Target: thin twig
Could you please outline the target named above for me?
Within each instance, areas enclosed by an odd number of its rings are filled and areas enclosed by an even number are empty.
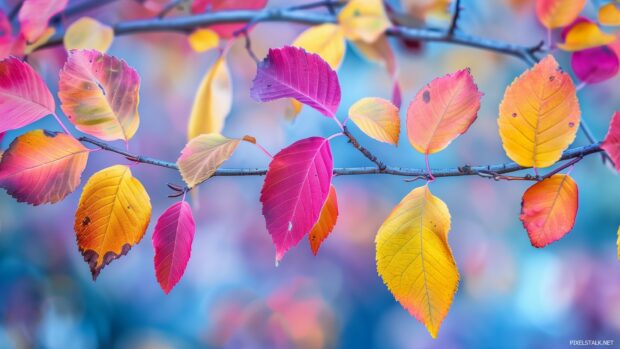
[[[176,8],[180,7],[184,3],[189,1],[187,0],[173,0],[165,6],[157,15],[156,17],[160,19],[163,19],[169,13]]]
[[[584,118],[580,121],[580,128],[588,140],[591,144],[595,144],[599,142],[598,141],[591,130],[588,124]],[[611,159],[607,153],[602,151],[601,156],[603,163],[606,163],[606,161],[611,161]]]
[[[563,170],[568,168],[574,165],[583,159],[583,156],[578,156],[570,161],[558,167],[552,171],[551,171],[545,175],[541,178],[539,179],[542,180],[547,179],[560,172]]]
[[[360,144],[356,138],[349,132],[346,126],[342,126],[342,133],[348,138],[350,143],[367,158],[372,162],[376,164],[379,170],[382,171],[386,169],[386,165],[382,162],[374,155],[368,150],[362,146]]]
[[[450,38],[451,37],[453,36],[456,30],[458,25],[458,21],[460,17],[461,10],[462,10],[461,6],[461,2],[460,0],[456,0],[455,2],[453,14],[449,28],[447,34]]]

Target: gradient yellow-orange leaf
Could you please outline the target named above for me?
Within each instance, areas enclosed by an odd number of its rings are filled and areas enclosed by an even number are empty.
[[[338,215],[338,209],[337,196],[335,188],[332,184],[327,199],[322,208],[319,219],[312,229],[309,235],[309,242],[314,255],[316,256],[322,243],[329,235],[335,227]]]
[[[610,26],[620,26],[620,1],[614,2],[603,5],[599,10],[598,16],[598,20],[600,24]]]
[[[128,166],[116,165],[97,172],[88,181],[83,190],[75,217],[74,229],[76,233],[78,246],[85,260],[89,264],[93,279],[97,278],[102,268],[113,260],[125,255],[130,249],[142,239],[150,220],[151,214],[151,207],[150,198],[139,180],[133,177]]]
[[[107,141],[122,140],[126,142],[131,139],[136,132],[140,123],[138,111],[140,78],[137,72],[124,61],[94,50],[71,50],[66,63],[60,73],[59,90],[58,94],[63,111],[78,130]]]
[[[376,257],[378,273],[398,301],[415,317],[425,325],[432,337],[436,338],[439,329],[450,307],[459,282],[459,273],[448,243],[448,234],[451,223],[450,213],[445,203],[433,195],[426,185],[413,190],[397,205],[378,231],[376,238]]]
[[[190,34],[188,38],[190,45],[194,51],[199,52],[204,52],[218,47],[219,43],[219,38],[218,34],[214,31],[210,29],[206,28],[199,28]]]
[[[336,24],[328,23],[311,27],[300,34],[291,45],[296,46],[304,49],[308,52],[317,54],[330,65],[332,69],[337,70],[341,63],[344,57],[346,49],[346,41],[342,29]]]
[[[86,166],[89,153],[88,149],[70,135],[42,130],[34,130],[16,138],[4,155],[0,164],[0,187],[6,189],[8,193],[20,202],[26,202],[33,205],[58,202],[74,191],[80,183],[82,173]]]
[[[356,102],[349,110],[349,118],[366,134],[370,137],[382,142],[397,145],[399,140],[400,124],[399,109],[390,102],[381,98],[363,98]]]
[[[177,161],[180,172],[184,180],[190,188],[210,178],[217,169],[225,161],[231,157],[241,140],[228,138],[216,133],[204,134],[194,138],[186,145]]]
[[[553,56],[549,55],[539,63],[516,79],[507,89],[499,109],[499,130],[504,149],[510,158],[522,166],[540,168],[551,166],[560,159],[562,153],[573,141],[579,126],[581,114],[574,84],[568,74],[561,70]]]
[[[558,43],[557,46],[566,51],[578,51],[605,45],[612,43],[616,40],[615,36],[610,34],[605,33],[600,29],[596,23],[585,21],[578,23],[571,27],[566,36],[565,43]]]
[[[562,174],[556,174],[551,177],[533,185],[524,193],[522,201],[522,209],[520,218],[524,226],[528,233],[532,245],[538,248],[543,247],[562,238],[565,235],[573,228],[578,208],[578,186],[570,176]]]
[[[343,30],[345,37],[350,40],[360,40],[369,43],[376,41],[386,30],[390,26],[390,22],[383,5],[383,0],[350,0],[338,15],[338,20]]]
[[[224,122],[230,111],[232,106],[232,84],[230,74],[225,60],[225,56],[221,55],[216,61],[204,77],[196,94],[190,117],[188,128],[188,139],[190,140],[198,135],[212,133],[220,133],[224,127]]]
[[[78,49],[93,49],[105,53],[111,45],[114,37],[114,30],[109,26],[105,25],[94,19],[89,17],[82,17],[69,26],[64,36],[64,45],[67,50]]]
[[[482,94],[478,89],[468,69],[464,69],[436,79],[419,91],[409,106],[407,113],[407,131],[410,142],[414,148],[423,154],[432,154],[443,150],[456,138],[467,131],[476,118],[480,107],[480,101]]]
[[[547,28],[552,29],[567,26],[575,20],[583,9],[586,3],[586,0],[537,0],[536,5],[536,11],[539,21]]]

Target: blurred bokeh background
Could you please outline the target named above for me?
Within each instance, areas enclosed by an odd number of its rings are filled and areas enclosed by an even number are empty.
[[[80,190],[59,204],[33,207],[17,203],[2,191],[0,195],[0,348],[384,348],[565,348],[571,339],[620,339],[620,264],[616,244],[620,213],[620,178],[602,164],[599,156],[589,156],[572,171],[580,187],[580,207],[575,228],[565,238],[543,249],[533,249],[519,219],[521,195],[529,183],[495,181],[474,177],[446,178],[432,183],[433,192],[448,204],[453,218],[449,239],[462,277],[459,289],[436,340],[396,302],[376,273],[374,235],[395,204],[420,182],[409,183],[398,177],[374,175],[335,177],[340,209],[338,224],[315,258],[305,240],[289,252],[279,267],[274,267],[274,248],[260,212],[259,197],[263,177],[214,178],[200,188],[198,203],[193,205],[197,226],[192,255],[183,279],[169,295],[164,295],[155,278],[151,237],[155,220],[172,201],[165,183],[182,183],[175,171],[144,165],[133,166],[134,175],[145,184],[153,203],[153,221],[143,240],[125,256],[107,266],[95,283],[77,248],[72,227]],[[195,91],[217,54],[213,51],[201,54],[192,51],[182,33],[152,33],[117,37],[108,53],[124,59],[141,74],[140,129],[130,144],[130,151],[173,161],[186,142],[186,127]],[[480,89],[485,93],[479,117],[468,133],[456,140],[448,149],[430,158],[433,168],[507,162],[497,130],[498,106],[507,85],[527,67],[518,59],[476,49],[438,43],[424,44],[414,51],[391,38],[397,57],[404,108],[421,86],[436,77],[469,66]],[[257,104],[248,97],[255,66],[239,39],[227,58],[234,78],[234,104],[223,134],[233,137],[251,134],[272,153],[299,139],[313,135],[328,136],[338,131],[334,123],[307,107],[293,123],[285,119],[286,102]],[[461,28],[469,33],[527,45],[534,45],[547,35],[535,18],[532,0],[464,0]],[[339,117],[343,120],[350,105],[363,96],[391,97],[391,80],[383,67],[366,61],[350,47],[339,73],[343,94]],[[598,138],[604,137],[612,113],[620,108],[617,79],[587,87],[578,92],[583,113]],[[269,48],[289,44],[306,26],[265,22],[252,31],[254,49],[261,58]],[[423,167],[423,157],[412,149],[403,135],[397,148],[375,142],[352,126],[355,136],[390,165]],[[154,15],[134,0],[119,0],[88,14],[107,24]],[[38,51],[28,58],[56,92],[58,73],[67,55],[62,47]],[[332,141],[335,166],[365,166],[370,164],[342,138]],[[265,167],[269,160],[256,148],[244,143],[225,167]],[[92,156],[83,179],[107,165],[129,162],[113,153],[96,152]],[[50,117],[32,127],[59,129]],[[269,7],[287,6],[301,1],[269,0]],[[593,17],[596,7],[605,1],[589,1],[585,12]],[[3,149],[24,130],[10,132],[2,142]],[[566,71],[570,70],[567,53],[555,52]],[[7,12],[16,1],[3,0],[0,8]],[[580,132],[574,144],[583,145],[588,142]],[[446,25],[439,15],[432,25]],[[80,17],[63,18],[66,26]]]

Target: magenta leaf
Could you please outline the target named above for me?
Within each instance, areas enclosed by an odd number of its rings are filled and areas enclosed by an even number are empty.
[[[329,193],[333,169],[333,160],[328,140],[320,137],[312,137],[298,141],[276,154],[270,164],[261,193],[262,211],[265,217],[267,229],[271,235],[276,249],[276,262],[280,261],[286,252],[300,241],[313,227],[318,220],[323,206]]]
[[[18,19],[21,27],[21,30],[28,42],[33,43],[44,33],[48,26],[48,23],[53,16],[64,10],[68,3],[68,0],[25,0],[22,5],[18,15]]]
[[[573,71],[579,80],[591,84],[602,82],[614,77],[618,73],[620,66],[619,59],[614,51],[607,46],[602,46],[574,52],[571,57],[571,64]]]
[[[0,116],[0,132],[16,129],[20,128],[34,122],[47,115],[54,114],[55,106],[54,99],[47,86],[35,70],[28,64],[15,57],[10,57],[0,61]]]
[[[264,102],[284,98],[295,98],[300,102],[309,106],[330,117],[335,117],[341,98],[341,93],[337,74],[319,55],[309,53],[298,47],[286,46],[280,49],[270,49],[266,58],[258,64],[258,70],[251,89],[251,97],[257,101]]]
[[[183,201],[170,206],[160,217],[157,222],[152,239],[155,252],[154,261],[157,279],[161,287],[167,295],[178,282],[184,273],[191,254],[191,247],[195,232],[195,224],[191,209],[187,202]]]

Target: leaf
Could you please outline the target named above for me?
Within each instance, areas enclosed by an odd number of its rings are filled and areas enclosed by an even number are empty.
[[[619,226],[617,235],[618,237],[617,241],[618,253],[618,258],[620,261],[620,226]]]
[[[299,35],[291,45],[302,48],[308,52],[317,54],[330,65],[332,69],[337,70],[341,64],[345,55],[346,47],[346,41],[342,29],[337,24],[327,23],[321,25],[310,27]]]
[[[303,105],[301,103],[294,99],[289,99],[289,103],[285,109],[285,117],[289,120],[294,120],[300,113],[302,109]]]
[[[94,174],[85,185],[79,203],[75,218],[75,230],[79,249],[90,268],[94,281],[98,276],[101,269],[114,260],[128,253],[130,249],[142,239],[150,220],[151,214],[151,207],[150,198],[139,180],[133,177],[129,166],[116,165],[102,170]]]
[[[155,251],[154,262],[157,279],[163,291],[168,294],[181,278],[184,273],[191,254],[191,249],[195,231],[195,224],[190,205],[187,202],[183,201],[174,204],[167,209],[158,219],[152,238],[153,246]]]
[[[503,145],[508,157],[522,166],[529,167],[542,168],[550,166],[559,160],[563,151],[572,143],[579,127],[581,113],[579,107],[575,87],[569,75],[561,70],[553,56],[549,55],[540,62],[517,78],[513,82],[507,89],[499,109],[499,130]]]
[[[327,238],[334,228],[336,224],[338,215],[338,209],[337,196],[335,187],[331,184],[329,193],[321,211],[319,219],[310,232],[309,237],[310,245],[314,255],[316,256],[323,241]]]
[[[0,132],[17,129],[32,123],[49,114],[54,114],[55,106],[54,98],[45,83],[34,69],[28,64],[14,57],[11,57],[0,61],[0,116]]]
[[[63,111],[78,130],[106,141],[121,140],[128,142],[137,131],[140,122],[138,112],[140,77],[137,72],[124,61],[94,50],[71,50],[64,66],[60,73],[59,90],[58,94]]]
[[[0,166],[0,186],[19,202],[24,202],[34,205],[58,202],[74,191],[80,183],[82,173],[86,166],[89,153],[88,149],[70,135],[41,130],[33,130],[15,139],[3,156]]]
[[[616,1],[616,3],[611,2],[604,5],[600,7],[598,14],[598,20],[600,24],[608,26],[620,26],[620,2]]]
[[[328,140],[320,137],[311,137],[296,142],[276,154],[270,164],[261,193],[262,212],[265,217],[267,229],[271,235],[276,249],[276,263],[278,263],[289,249],[294,246],[311,230],[318,220],[324,204],[329,194],[333,168],[332,156]]]
[[[570,231],[574,225],[578,207],[578,186],[570,176],[562,174],[555,174],[549,178],[539,182],[530,187],[523,195],[520,219],[528,233],[531,243],[535,247],[540,248],[560,239]]]
[[[602,143],[601,148],[609,155],[613,162],[617,171],[620,173],[620,112],[616,112],[612,118],[607,135]]]
[[[367,43],[371,43],[377,40],[386,30],[390,25],[390,21],[386,13],[383,5],[383,1],[379,0],[350,0],[338,15],[338,21],[347,39],[352,40],[360,40]]]
[[[193,0],[191,8],[191,12],[194,14],[204,13],[205,11],[214,12],[236,10],[259,10],[264,8],[267,4],[267,0]],[[230,39],[234,37],[235,32],[244,28],[247,24],[242,22],[238,23],[217,24],[208,27],[218,33],[221,38]]]
[[[615,41],[615,36],[601,31],[597,24],[587,21],[581,21],[581,22],[574,24],[566,34],[565,43],[558,43],[557,46],[566,51],[578,51],[609,44]]]
[[[459,273],[447,240],[451,222],[450,213],[445,203],[431,193],[427,185],[413,190],[396,206],[378,231],[376,238],[376,259],[378,273],[394,296],[409,313],[424,324],[432,337],[436,338],[439,329],[450,307],[459,282]]]
[[[578,79],[589,84],[600,83],[612,78],[618,73],[620,65],[619,58],[613,50],[607,46],[602,46],[580,51],[574,52],[571,57],[571,66]]]
[[[79,49],[92,49],[102,52],[106,52],[111,45],[114,37],[114,32],[112,28],[99,22],[95,19],[88,17],[82,17],[69,26],[64,36],[64,45],[66,50]]]
[[[18,20],[20,24],[21,30],[28,42],[35,42],[45,31],[47,29],[49,20],[55,15],[62,11],[67,6],[68,0],[25,0],[22,5],[18,14]]]
[[[219,44],[219,38],[218,34],[214,31],[210,29],[206,28],[203,29],[199,28],[190,34],[188,38],[190,45],[194,51],[199,52],[205,52],[212,49],[217,48]]]
[[[400,129],[400,124],[399,109],[390,102],[381,98],[362,98],[353,105],[349,110],[349,118],[366,134],[370,137],[379,141],[395,145],[398,144]]]
[[[566,26],[575,20],[583,9],[586,3],[586,0],[537,0],[536,5],[536,12],[539,20],[547,29],[552,29]]]
[[[226,117],[230,112],[232,105],[232,83],[229,70],[225,60],[225,56],[221,55],[215,62],[204,77],[196,94],[189,121],[188,128],[188,139],[190,140],[198,135],[212,133],[219,133],[223,130]]]
[[[51,27],[48,27],[40,37],[34,42],[26,45],[24,48],[23,54],[25,55],[29,55],[39,48],[40,47],[46,44],[53,36],[56,32],[55,28]]]
[[[480,107],[480,100],[483,94],[478,89],[468,68],[436,79],[419,91],[409,106],[407,113],[407,131],[410,142],[415,149],[426,155],[435,153],[444,149],[456,138],[467,131],[476,118]]]
[[[13,28],[11,23],[5,13],[0,9],[0,59],[3,59],[12,55],[15,56],[22,56],[25,48],[26,43],[22,33],[17,36],[13,36]]]
[[[204,134],[194,138],[186,145],[177,161],[178,166],[183,179],[187,184],[191,188],[211,177],[220,166],[224,162],[231,157],[241,140],[239,139],[231,139],[215,133]]]
[[[300,48],[286,46],[280,49],[270,49],[266,58],[258,64],[257,74],[253,82],[250,94],[253,99],[260,102],[264,102],[284,98],[293,98],[317,110],[328,117],[335,117],[341,97],[339,82],[335,71],[317,54],[311,54]]]

